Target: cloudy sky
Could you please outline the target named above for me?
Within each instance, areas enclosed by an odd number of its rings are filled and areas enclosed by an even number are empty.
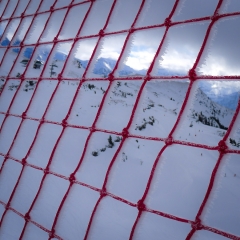
[[[240,16],[223,18],[215,24],[212,30],[200,62],[197,69],[200,74],[211,75],[240,75],[240,27]],[[171,71],[185,73],[192,67],[198,54],[210,21],[203,21],[198,23],[194,23],[182,24],[171,27],[164,43],[164,47],[160,53],[155,64],[155,69],[165,69]],[[147,69],[151,63],[165,31],[165,27],[156,28],[137,31],[132,35],[128,43],[123,56],[122,62],[137,70]],[[141,4],[142,0],[122,0],[117,2],[108,25],[105,32],[119,31],[130,28]],[[181,0],[172,18],[172,21],[182,21],[194,18],[198,18],[212,15],[217,5],[218,0]],[[176,0],[147,0],[135,26],[140,27],[151,25],[161,24],[169,14]],[[107,17],[114,0],[98,0],[94,4],[89,16],[79,36],[84,36],[96,34],[104,27]],[[65,22],[59,37],[61,39],[73,38],[77,33],[79,28],[91,3],[85,3],[71,9]],[[97,53],[99,57],[111,58],[117,60],[119,56],[125,40],[127,36],[127,33],[105,36],[102,40]],[[53,13],[45,30],[40,40],[41,42],[52,41],[59,30],[65,15],[67,9],[63,9]],[[38,15],[34,21],[25,41],[25,43],[35,43],[40,36],[49,15],[49,13]],[[78,41],[79,42],[74,50],[74,56],[86,60],[90,57],[97,41],[97,38]],[[236,11],[240,11],[240,0],[225,0],[220,10],[220,13],[227,13]],[[22,40],[33,17],[27,17],[22,23],[15,38]],[[1,41],[7,38],[11,39],[19,23],[19,20],[13,20],[6,30],[4,35]],[[72,42],[59,45],[58,50],[68,53]],[[40,9],[42,11],[47,10],[51,5],[53,1],[44,1]],[[34,7],[31,3],[27,12],[32,13],[39,1],[36,1]],[[3,21],[0,26],[0,33],[2,35],[7,23]],[[68,1],[58,1],[56,8],[68,4]],[[4,16],[6,17],[10,16],[10,8]],[[22,10],[24,6],[20,6]],[[20,13],[20,10],[15,13]]]
[[[225,18],[215,24],[210,35],[207,45],[198,67],[200,73],[211,75],[240,75],[240,49],[239,45],[240,39],[240,16]],[[192,23],[184,24],[172,27],[168,32],[164,48],[158,57],[157,68],[162,68],[174,71],[187,72],[193,65],[200,49],[210,21],[206,21],[199,23]],[[131,67],[138,70],[148,68],[155,54],[163,35],[165,27],[148,30],[137,31],[131,36],[130,41],[127,45],[124,62]],[[130,28],[141,2],[140,0],[123,0],[118,1],[106,30],[108,32],[121,30]],[[193,18],[209,16],[213,14],[218,2],[217,0],[207,1],[209,0],[185,0],[181,1],[173,17],[173,21],[181,21]],[[137,27],[143,27],[148,25],[161,24],[168,15],[172,8],[175,1],[158,1],[148,0],[144,6],[143,10],[136,24]],[[111,0],[102,0],[104,4],[95,5],[94,11],[86,23],[86,29],[84,29],[81,35],[96,34],[104,25],[106,18],[106,14],[109,10],[113,1]],[[98,51],[99,57],[103,57],[117,59],[119,55],[126,36],[125,34],[116,35],[105,37],[101,46],[101,51]],[[223,13],[234,11],[240,8],[240,1],[225,1],[220,11]],[[157,15],[155,11],[159,11]]]

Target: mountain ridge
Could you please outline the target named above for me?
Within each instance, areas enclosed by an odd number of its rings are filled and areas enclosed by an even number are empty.
[[[220,94],[216,94],[211,90],[211,86],[209,84],[201,83],[200,87],[206,95],[212,99],[215,102],[230,109],[235,110],[237,106],[240,95],[240,91],[236,91],[229,94],[223,88]],[[104,58],[100,57],[102,58],[98,58],[94,65],[93,72],[94,74],[99,75],[106,77],[112,72],[116,64],[117,60],[109,58]],[[120,77],[125,76],[142,76],[146,75],[147,71],[146,69],[137,70],[125,64],[124,64],[121,70],[118,71],[118,74]],[[46,61],[49,54],[50,50],[46,48],[42,48],[35,60]],[[172,76],[181,75],[181,74],[164,69],[158,69],[157,75],[162,76]],[[68,55],[65,53],[59,51],[55,53],[54,58],[59,61],[65,61]],[[33,48],[27,46],[23,54],[23,58],[29,59],[33,52]],[[87,67],[89,60],[83,60],[76,58],[74,59],[79,61],[84,69]],[[1,43],[2,46],[7,46],[11,43],[6,37]],[[18,47],[22,43],[18,40],[15,40],[14,46]],[[17,53],[21,50],[18,48],[13,48],[13,52]]]

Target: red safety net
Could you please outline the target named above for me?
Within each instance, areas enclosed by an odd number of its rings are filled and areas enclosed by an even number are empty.
[[[239,185],[239,144],[232,137],[238,130],[240,102],[233,114],[232,120],[222,136],[220,141],[211,145],[207,139],[202,143],[178,138],[177,132],[184,128],[187,113],[196,93],[196,87],[199,82],[224,82],[240,83],[240,74],[201,74],[197,70],[214,43],[215,26],[222,21],[240,18],[240,9],[223,12],[225,5],[234,3],[221,0],[208,2],[206,11],[209,15],[192,16],[190,1],[153,1],[142,0],[137,1],[51,0],[18,0],[14,1],[0,0],[1,57],[0,62],[1,92],[0,102],[1,108],[1,154],[0,183],[1,193],[0,204],[1,208],[0,233],[1,239],[78,239],[131,239],[170,239],[236,239],[240,239],[239,226],[239,206],[235,206],[228,188],[221,181],[230,175],[220,174],[220,169],[226,162],[235,163],[234,181]],[[135,132],[154,124],[154,118],[133,130],[146,87],[157,81],[170,84],[180,82],[188,83],[182,104],[171,128],[165,136],[153,132],[147,135],[142,132]],[[178,28],[180,38],[187,26],[194,23],[207,26],[201,33],[202,39],[192,66],[186,74],[162,75],[155,72],[156,66],[168,49],[168,37],[174,29]],[[147,35],[152,31],[159,39],[154,53],[144,74],[120,74],[123,65],[126,61],[137,34]],[[114,125],[119,120],[115,118],[116,111],[107,115],[109,96],[113,96],[116,86],[138,83],[130,112],[121,112],[127,119],[122,130]],[[111,71],[103,76],[92,74],[97,60],[109,38],[115,39],[119,49],[117,60]],[[181,190],[169,195],[172,186],[178,185],[184,175],[184,167],[193,164],[194,172],[182,186],[182,192],[187,184],[195,183],[195,176],[203,175],[206,181],[202,187],[193,186],[194,192],[186,192],[181,196]],[[83,108],[94,94],[90,96],[90,90],[98,90],[103,92],[93,116],[88,116],[91,106],[79,115],[76,111],[76,104]],[[128,169],[122,168],[118,163],[127,164],[127,148],[136,153],[136,158],[141,159],[141,154],[146,157],[138,165],[144,169],[145,161],[150,161],[149,170],[136,170],[134,165],[130,165]],[[182,153],[210,155],[203,162],[211,162],[212,167],[206,170],[200,168],[193,157],[185,164]],[[134,143],[142,142],[148,144],[149,148],[140,153],[131,149]],[[213,215],[220,221],[212,221],[205,217],[210,207],[218,206]],[[88,62],[76,57],[76,53],[86,50],[89,42]],[[235,209],[236,216],[232,217],[232,212],[224,216],[219,213],[230,205]],[[165,199],[173,207],[157,207],[159,196]],[[229,194],[222,207],[214,193],[218,191],[220,195]],[[159,177],[169,163],[174,170],[166,173],[166,179]],[[168,161],[173,151],[178,154],[180,163]],[[69,66],[73,62],[81,74],[70,74]],[[187,10],[189,5],[188,13],[183,11],[182,18],[176,18],[177,11],[184,6]],[[234,21],[229,25],[239,37],[239,26]],[[79,118],[86,116],[86,121],[79,122],[71,120],[73,114]],[[195,207],[194,216],[186,214],[192,203]],[[106,160],[98,160],[98,155],[107,153]],[[107,136],[108,146],[99,147]],[[158,187],[163,190],[154,195],[154,190]],[[182,212],[173,208],[178,205],[182,207]],[[216,187],[221,182],[223,193]],[[21,98],[21,93],[29,94],[27,98]],[[124,36],[120,45],[117,36]],[[42,58],[36,58],[44,47],[45,51],[41,52]],[[154,2],[159,5],[159,10],[153,7]],[[149,105],[143,111],[150,109],[154,105]],[[119,181],[123,182],[123,188],[118,185]],[[89,95],[83,94],[87,87]],[[101,180],[96,177],[101,171]],[[109,127],[107,122],[114,118]],[[12,34],[6,38],[11,28]],[[176,180],[180,168],[182,172]],[[235,195],[239,196],[238,192],[233,189]],[[162,119],[162,126],[167,123]],[[171,196],[177,196],[174,200]]]

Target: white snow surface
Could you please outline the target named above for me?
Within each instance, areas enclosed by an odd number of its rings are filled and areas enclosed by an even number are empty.
[[[189,84],[187,80],[181,81],[156,80],[147,82],[139,103],[129,132],[137,137],[129,137],[124,143],[114,163],[106,186],[108,192],[132,203],[137,203],[144,193],[154,163],[165,142],[138,138],[137,136],[166,138],[174,125],[182,105]],[[193,221],[204,198],[214,168],[219,156],[219,151],[174,144],[166,149],[159,160],[145,203],[148,208]],[[237,235],[240,234],[238,226],[240,219],[239,205],[240,195],[238,189],[240,181],[239,154],[227,154],[220,165],[215,184],[202,217],[203,224]],[[0,201],[7,203],[23,166],[14,160],[25,158],[39,125],[37,119],[41,118],[51,95],[57,84],[55,80],[40,81],[31,106],[26,115],[30,118],[24,121],[0,176]],[[228,127],[234,112],[211,101],[198,87],[192,94],[193,104],[187,108],[180,126],[174,137],[182,141],[216,146],[227,131],[216,126],[205,125],[197,119],[201,112],[207,117],[216,116],[223,125]],[[58,138],[62,131],[62,126],[51,122],[61,123],[66,115],[79,83],[78,81],[62,81],[50,105],[45,118],[50,123],[44,123],[39,130],[36,141],[27,159],[28,163],[39,168],[45,168]],[[69,193],[55,228],[56,234],[63,239],[83,239],[93,209],[99,197],[98,192],[84,185],[74,184]],[[98,189],[102,188],[108,167],[121,142],[121,136],[96,131],[92,136],[82,163],[75,176],[77,181]],[[128,239],[137,214],[137,209],[108,196],[101,200],[90,230],[89,239]],[[140,88],[142,81],[116,81],[111,85],[96,128],[120,132],[127,124]],[[68,177],[75,170],[82,155],[85,142],[90,133],[88,129],[80,129],[69,126],[64,131],[50,165],[50,171]],[[40,194],[30,214],[31,219],[47,229],[51,229],[57,210],[69,185],[69,181],[49,173],[45,180]],[[91,127],[101,102],[109,83],[105,81],[93,81],[83,83],[68,119],[68,123],[77,126]],[[158,239],[159,234],[165,239],[185,239],[191,228],[190,224],[183,223],[147,212],[144,212],[136,229],[135,239]],[[11,207],[24,215],[28,210],[36,194],[44,172],[27,165],[11,202]],[[10,113],[19,115],[25,109],[36,85],[30,87],[26,80],[19,87],[19,80],[11,80],[3,90],[0,101],[1,112],[6,111],[16,89],[20,87]],[[18,239],[25,219],[8,210],[1,227],[0,234],[1,239]],[[2,154],[7,154],[21,119],[10,115],[3,126],[0,137],[0,150]],[[39,233],[39,239],[47,239],[47,234],[33,224],[29,224],[23,239],[34,239],[34,235]],[[205,232],[196,234],[193,239],[207,239]],[[109,147],[108,139],[110,134],[115,146]],[[239,148],[229,143],[229,148]],[[0,203],[1,213],[5,207]],[[12,231],[9,224],[14,225],[14,231]],[[222,239],[214,235],[212,239]],[[93,156],[93,152],[97,152],[97,156]],[[5,159],[1,155],[1,162]]]

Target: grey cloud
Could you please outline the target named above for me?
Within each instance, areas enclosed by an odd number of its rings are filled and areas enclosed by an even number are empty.
[[[191,19],[204,17],[213,15],[219,1],[217,0],[210,0],[212,1],[206,0],[200,0],[202,1],[196,0],[182,0],[178,5],[178,6],[172,19],[175,21],[181,21]]]
[[[223,69],[216,75],[231,75],[240,74],[240,58],[239,60],[240,52],[240,28],[239,30],[240,22],[240,17],[229,17],[221,20],[215,25],[216,34],[211,34],[208,43],[205,53],[205,66],[202,66],[203,70],[208,71],[211,75],[211,71],[207,68],[209,68],[208,64],[221,64]]]

